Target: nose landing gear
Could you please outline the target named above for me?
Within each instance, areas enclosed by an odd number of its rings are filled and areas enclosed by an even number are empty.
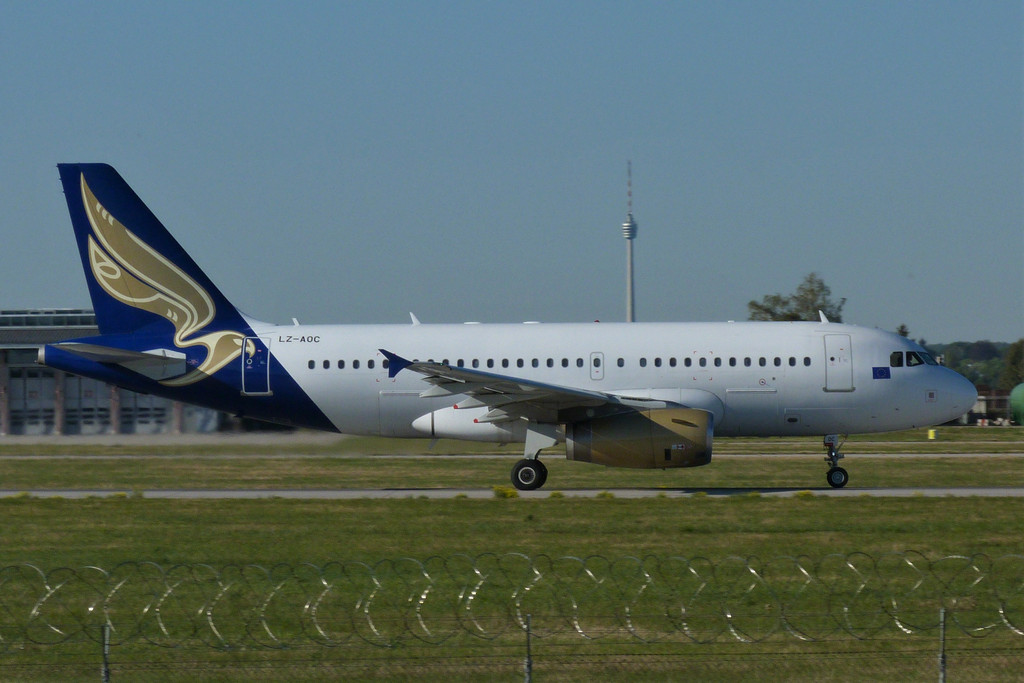
[[[845,456],[838,450],[846,439],[845,434],[840,442],[839,435],[832,434],[824,436],[824,447],[827,453],[824,459],[830,466],[826,476],[827,483],[834,488],[841,488],[845,486],[849,480],[849,476],[846,470],[838,466],[838,461]]]

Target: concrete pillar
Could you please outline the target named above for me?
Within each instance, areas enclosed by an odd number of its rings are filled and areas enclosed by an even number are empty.
[[[65,425],[65,373],[61,371],[54,371],[54,414],[53,435],[64,435]]]
[[[7,352],[0,349],[0,436],[5,436],[10,434],[10,415],[9,392],[8,388],[9,382],[9,372],[7,362]]]
[[[172,404],[172,434],[182,434],[184,431],[184,404],[179,401],[174,401]]]
[[[118,387],[110,385],[110,425],[109,429],[110,433],[115,434],[121,433],[121,423],[120,416],[121,412],[120,397],[120,393]]]

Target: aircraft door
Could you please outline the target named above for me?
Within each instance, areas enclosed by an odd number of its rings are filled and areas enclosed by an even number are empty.
[[[241,356],[242,368],[242,381],[241,394],[246,395],[266,396],[273,394],[269,383],[270,369],[270,338],[246,337],[243,342],[243,351]]]
[[[850,335],[842,334],[824,334],[826,370],[826,380],[825,391],[836,392],[853,391],[852,349],[851,348]]]
[[[602,380],[604,376],[604,355],[600,352],[592,352],[590,355],[590,375],[592,380]]]

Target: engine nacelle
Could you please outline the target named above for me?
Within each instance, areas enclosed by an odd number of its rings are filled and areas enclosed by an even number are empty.
[[[714,420],[712,414],[704,410],[666,408],[629,413],[566,424],[566,459],[624,468],[662,468],[703,466],[711,462]]]
[[[412,426],[416,431],[433,438],[447,438],[502,443],[525,442],[527,424],[525,420],[515,420],[508,422],[492,423],[479,421],[488,413],[488,407],[457,409],[452,406],[422,416],[413,421]]]

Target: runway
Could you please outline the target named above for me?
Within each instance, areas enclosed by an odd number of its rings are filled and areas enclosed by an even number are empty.
[[[201,500],[266,499],[315,500],[403,499],[423,498],[428,499],[485,499],[497,497],[493,489],[411,488],[397,489],[152,489],[148,490],[74,489],[0,490],[0,498],[24,497],[77,499],[129,497],[152,499]],[[734,496],[791,497],[795,496],[850,497],[863,496],[893,498],[918,497],[1024,497],[1024,487],[945,487],[923,488],[868,488],[850,487],[839,489],[824,487],[815,489],[774,487],[770,488],[678,488],[544,489],[533,491],[518,491],[518,497],[525,499],[550,499],[553,495],[576,498],[593,498],[611,496],[622,499],[710,497],[719,498]]]

